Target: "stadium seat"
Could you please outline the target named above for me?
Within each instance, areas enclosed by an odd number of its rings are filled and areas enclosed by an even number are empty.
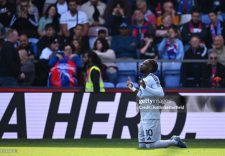
[[[181,68],[181,63],[179,62],[163,62],[162,64],[162,68],[163,72],[166,70],[180,70]]]
[[[117,83],[116,88],[127,88],[127,82],[119,82],[121,83]],[[136,88],[138,88],[138,84],[137,83],[133,83]]]
[[[118,68],[119,71],[128,71],[126,70],[131,71],[132,70],[133,71],[137,71],[137,63],[135,62],[117,62],[116,64]]]
[[[118,68],[118,82],[126,82],[128,78],[128,75],[131,79],[131,80],[135,82],[136,81],[137,73],[137,63],[135,62],[117,62],[116,64]]]
[[[107,88],[115,88],[115,85],[112,83],[108,82],[104,82],[104,87]]]
[[[164,74],[164,81],[165,87],[172,88],[179,87],[180,85],[180,70],[165,70],[163,74]]]
[[[137,77],[136,71],[132,70],[129,70],[125,71],[118,71],[118,82],[126,82],[128,79],[128,75],[134,83],[136,81],[136,77]]]

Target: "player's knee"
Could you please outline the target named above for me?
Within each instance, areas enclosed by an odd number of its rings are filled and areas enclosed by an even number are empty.
[[[139,143],[139,148],[146,148],[146,147],[145,143]]]

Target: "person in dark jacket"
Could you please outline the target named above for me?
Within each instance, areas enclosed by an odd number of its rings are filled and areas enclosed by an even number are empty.
[[[204,64],[205,63],[197,63],[199,62],[193,63],[193,62],[191,63],[184,63],[182,64],[181,73],[181,80],[183,87],[196,87],[200,86],[201,80],[202,71]],[[192,37],[191,38],[191,42],[190,40],[191,47],[185,52],[184,59],[185,60],[191,59],[192,60],[207,60],[208,54],[207,48],[205,46],[201,45],[201,40],[199,36],[194,36]]]
[[[127,23],[122,23],[120,26],[120,35],[116,36],[113,36],[112,39],[111,44],[111,48],[115,51],[117,59],[118,58],[137,58],[137,54],[138,40],[134,37],[129,34],[129,30],[128,25]]]
[[[198,35],[201,39],[203,42],[204,43],[206,39],[207,35],[206,27],[205,26],[200,20],[200,13],[197,9],[193,9],[192,12],[191,17],[192,15],[191,21],[183,25],[182,31],[181,34],[183,39],[184,45],[189,44],[190,41],[192,36],[194,35]]]
[[[11,22],[10,27],[16,29],[19,33],[20,34],[27,34],[29,38],[32,37],[38,37],[37,29],[38,23],[38,19],[36,19],[35,15],[30,13],[29,10],[29,1],[25,0],[21,0],[19,4],[19,8],[17,16],[14,16]]]
[[[211,51],[209,54],[209,60],[206,66],[204,67],[203,72],[203,76],[202,87],[222,88],[224,88],[225,86],[225,67],[221,64],[218,61],[218,56],[216,52],[215,51]]]
[[[207,27],[208,35],[207,42],[207,46],[211,48],[212,46],[213,40],[214,40],[216,36],[220,35],[224,36],[222,37],[225,38],[225,23],[219,19],[218,15],[216,10],[211,10],[208,15],[209,15],[210,20],[211,22]]]
[[[22,48],[18,49],[18,52],[20,57],[21,65],[21,70],[25,75],[26,78],[22,80],[19,80],[18,82],[20,86],[31,86],[33,84],[35,77],[35,68],[34,63],[30,60],[27,50],[25,48]]]
[[[7,41],[3,43],[2,50],[1,48],[0,55],[0,86],[4,86],[2,87],[9,86],[17,86],[17,79],[20,77],[22,79],[26,78],[25,77],[24,73],[21,73],[20,68],[20,60],[19,55],[16,48],[15,49],[14,45],[17,41],[19,36],[17,31],[13,29],[9,29],[7,33]]]

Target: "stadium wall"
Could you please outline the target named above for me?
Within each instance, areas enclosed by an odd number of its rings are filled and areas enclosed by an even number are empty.
[[[103,138],[108,139],[117,138],[126,139],[137,138],[137,134],[139,119],[139,114],[136,105],[136,99],[135,95],[127,90],[111,90],[106,93],[84,93],[73,90],[53,90],[47,89],[23,90],[19,89],[14,92],[10,90],[0,90],[0,139],[43,139],[47,138],[56,139],[60,139]],[[198,91],[184,90],[166,90],[166,95],[174,100],[174,105],[183,106],[183,110],[173,111],[163,111],[161,114],[161,120],[162,138],[168,138],[174,135],[179,135],[183,138],[208,139],[225,139],[225,122],[224,101],[218,105],[213,98],[216,97],[223,101],[225,96],[225,91],[200,90]],[[220,112],[215,108],[221,107]]]

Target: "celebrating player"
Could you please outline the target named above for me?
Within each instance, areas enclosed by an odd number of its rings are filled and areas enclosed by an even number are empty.
[[[139,126],[138,131],[138,136],[139,148],[165,148],[171,146],[176,146],[181,148],[185,148],[187,147],[184,142],[182,142],[180,138],[177,136],[173,136],[171,139],[167,140],[161,140],[161,136],[160,117],[160,110],[151,110],[153,111],[148,110],[148,111],[140,109],[140,115],[141,117]],[[142,65],[140,67],[140,72],[144,74],[144,78],[139,81],[140,86],[139,89],[135,88],[130,78],[128,78],[127,85],[129,89],[136,93],[139,98],[146,97],[162,97],[164,96],[164,92],[160,84],[160,82],[157,76],[153,74],[153,73],[157,71],[158,66],[156,61],[148,59],[144,61]]]

